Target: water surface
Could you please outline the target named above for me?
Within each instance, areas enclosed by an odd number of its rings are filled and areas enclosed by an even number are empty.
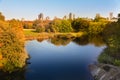
[[[68,44],[64,45],[60,45],[52,44],[50,40],[45,40],[41,42],[39,42],[36,40],[31,40],[33,41],[28,41],[26,44],[26,48],[28,53],[29,53],[31,57],[29,61],[31,64],[30,63],[27,67],[27,71],[25,73],[25,80],[93,80],[90,74],[89,68],[89,64],[92,64],[97,62],[97,58],[105,47],[106,46],[96,46],[93,44],[87,43],[89,44],[83,45],[79,45],[74,42],[69,42]]]

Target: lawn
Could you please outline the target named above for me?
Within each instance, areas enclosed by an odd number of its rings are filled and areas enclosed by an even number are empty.
[[[38,36],[40,34],[36,32],[35,29],[25,29],[23,30],[26,37],[27,36]]]
[[[68,33],[51,33],[53,32],[49,33],[44,32],[40,33],[38,33],[34,30],[36,29],[24,29],[24,31],[25,37],[29,39],[30,37],[30,39],[34,38],[32,39],[39,38],[50,38],[56,36],[54,35],[59,35],[69,37],[81,37],[83,35],[87,35],[83,32],[73,33],[72,32]]]

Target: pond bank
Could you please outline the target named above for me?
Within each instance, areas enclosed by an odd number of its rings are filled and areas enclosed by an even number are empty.
[[[80,37],[84,35],[86,35],[82,32],[78,33],[37,33],[37,35],[31,35],[33,34],[29,35],[25,35],[26,40],[40,39],[48,39],[52,38],[56,36],[70,38],[76,37]]]

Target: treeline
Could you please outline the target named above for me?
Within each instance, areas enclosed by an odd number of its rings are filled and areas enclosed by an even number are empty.
[[[93,36],[94,35],[96,35],[104,33],[104,28],[105,30],[108,25],[109,27],[111,23],[111,25],[114,23],[110,21],[106,18],[99,16],[95,16],[95,18],[94,19],[84,18],[76,18],[72,20],[70,19],[64,19],[56,18],[52,20],[47,19],[45,20],[38,20],[40,19],[33,21],[20,21],[21,23],[23,28],[26,29],[33,29],[37,30],[35,31],[39,33],[43,32],[52,33],[69,33],[73,32],[74,33],[83,32]],[[117,23],[120,21],[118,18],[118,22],[114,22]],[[118,13],[118,17],[120,16]]]
[[[26,60],[28,57],[27,53],[26,53],[24,48],[25,44],[24,46],[25,41],[24,37],[23,30],[21,22],[14,19],[13,20],[5,21],[5,17],[1,14],[0,15],[0,69],[2,69],[2,71],[7,72],[12,72],[18,70],[20,68],[24,67],[26,63]]]
[[[80,32],[85,32],[92,35],[95,34],[95,35],[97,34],[101,34],[103,30],[106,26],[107,24],[111,23],[110,21],[105,18],[101,17],[95,17],[95,19],[81,18],[77,18],[73,20],[66,19],[62,19],[56,18],[53,20],[36,20],[32,22],[23,21],[23,28],[28,29],[36,29],[36,32],[40,33],[42,32],[46,32],[51,33],[49,32],[54,33],[64,33],[75,32],[73,33]]]

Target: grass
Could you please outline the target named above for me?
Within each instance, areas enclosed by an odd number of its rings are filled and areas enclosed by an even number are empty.
[[[25,29],[23,30],[26,37],[27,36],[38,36],[40,34],[36,32],[35,29]]]
[[[70,37],[82,37],[80,36],[87,34],[83,32],[73,33],[74,32],[66,33],[48,33],[44,32],[42,33],[38,33],[34,30],[36,29],[24,29],[24,33],[26,37],[27,38],[31,38],[29,39],[36,38],[46,38],[55,37],[53,36],[58,35]]]

